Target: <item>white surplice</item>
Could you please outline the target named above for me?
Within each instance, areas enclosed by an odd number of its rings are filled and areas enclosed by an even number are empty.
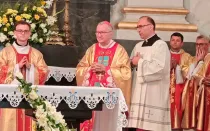
[[[170,84],[170,53],[167,44],[161,40],[157,40],[152,46],[148,46],[142,47],[143,42],[139,42],[134,48],[131,55],[131,58],[136,55],[137,52],[139,52],[141,57],[138,63],[137,68],[134,68],[133,75],[132,91],[132,95],[131,106],[129,114],[129,123],[128,127],[143,129],[153,131],[171,131],[170,112],[169,86]]]

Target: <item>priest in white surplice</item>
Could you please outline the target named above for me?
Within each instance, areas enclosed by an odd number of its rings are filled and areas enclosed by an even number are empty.
[[[144,41],[137,43],[132,52],[131,57],[131,63],[134,68],[133,69],[132,97],[130,110],[129,115],[129,122],[128,127],[132,128],[136,128],[136,131],[148,130],[151,131],[171,131],[170,112],[169,90],[170,78],[170,53],[167,44],[162,40],[155,34],[155,23],[153,19],[147,16],[144,16],[139,19],[137,26],[137,30],[140,36]]]

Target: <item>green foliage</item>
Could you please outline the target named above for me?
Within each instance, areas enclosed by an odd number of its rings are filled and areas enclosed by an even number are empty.
[[[66,124],[64,120],[61,120],[64,118],[61,118],[61,114],[56,112],[55,107],[51,106],[52,105],[42,99],[40,96],[38,96],[36,92],[37,92],[37,87],[35,88],[33,88],[31,83],[28,83],[24,80],[18,77],[15,78],[20,82],[20,84],[18,88],[23,94],[26,99],[30,104],[36,111],[35,110],[35,115],[37,119],[37,131],[42,131],[47,129],[47,130],[52,128],[55,129],[59,129],[59,131],[69,131],[69,130],[66,126]],[[44,126],[42,125],[43,123],[40,123],[38,119],[40,119],[41,122],[43,122],[44,119],[45,121],[46,125]],[[54,114],[54,116],[49,115],[51,114]],[[33,92],[34,92],[34,94],[30,94]],[[57,124],[56,121],[59,121]],[[47,128],[45,127],[48,126]],[[43,116],[41,116],[42,114]],[[42,117],[44,116],[44,118]],[[48,119],[45,119],[46,118]]]
[[[29,42],[32,46],[35,45],[42,45],[48,40],[51,33],[51,28],[56,20],[57,20],[56,17],[52,17],[54,18],[48,16],[45,10],[45,6],[40,4],[42,0],[31,0],[31,1],[25,2],[24,3],[19,1],[15,3],[11,3],[7,2],[0,4],[0,43],[4,45],[8,44],[12,44],[15,40],[14,35],[14,24],[18,21],[23,20],[31,24],[32,30],[31,35],[31,39],[30,37]]]

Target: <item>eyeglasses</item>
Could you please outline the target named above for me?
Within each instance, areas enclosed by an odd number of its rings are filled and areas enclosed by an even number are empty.
[[[23,34],[23,33],[26,34],[30,32],[30,30],[14,30],[17,32]]]
[[[148,24],[146,25],[137,25],[137,29],[141,29],[147,26],[151,25],[152,24]]]
[[[107,32],[103,32],[101,31],[102,32],[97,32],[94,34],[98,35],[101,34],[99,35],[103,34],[106,34],[112,32],[112,31]]]

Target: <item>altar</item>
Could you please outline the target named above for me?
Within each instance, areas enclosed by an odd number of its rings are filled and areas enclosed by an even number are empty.
[[[127,121],[125,113],[128,109],[123,95],[121,90],[118,88],[108,88],[90,87],[68,86],[50,86],[42,85],[44,86],[39,85],[38,88],[38,95],[52,104],[57,107],[63,102],[67,104],[70,112],[70,110],[72,110],[76,109],[80,103],[85,103],[89,109],[93,109],[96,108],[99,103],[103,103],[102,107],[102,111],[95,111],[97,115],[96,116],[94,126],[94,131],[122,131],[122,127],[126,127],[127,123]],[[4,84],[0,85],[0,103],[4,100],[5,102],[5,100],[10,104],[11,108],[18,108],[21,102],[25,100],[25,99],[21,93],[17,90],[17,85],[9,85]],[[0,105],[2,109],[2,105],[0,104]]]

